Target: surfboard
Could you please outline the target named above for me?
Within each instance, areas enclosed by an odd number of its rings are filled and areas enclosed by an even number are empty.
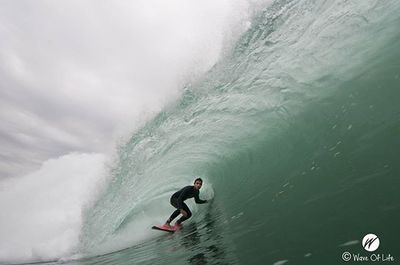
[[[152,229],[157,230],[168,232],[173,233],[177,230],[176,227],[168,227],[164,225],[160,226],[152,226]]]

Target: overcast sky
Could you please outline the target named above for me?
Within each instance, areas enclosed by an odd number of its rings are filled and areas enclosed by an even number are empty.
[[[249,26],[249,1],[211,0],[171,0],[103,1],[1,0],[0,6],[0,179],[25,174],[39,167],[43,161],[73,152],[108,152],[113,145],[116,138],[123,136],[172,100],[178,97],[183,84],[196,78],[218,61],[223,51],[235,38]]]

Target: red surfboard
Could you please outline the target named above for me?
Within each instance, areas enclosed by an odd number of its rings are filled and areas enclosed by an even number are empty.
[[[153,226],[152,229],[157,230],[173,233],[178,230],[179,230],[179,227],[175,226],[172,226],[163,225],[159,226]]]

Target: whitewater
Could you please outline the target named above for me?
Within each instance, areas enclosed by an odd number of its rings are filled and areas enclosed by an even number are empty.
[[[365,253],[361,241],[366,234],[373,233],[379,236],[381,243],[380,251],[400,259],[397,241],[400,201],[398,190],[400,169],[399,152],[400,108],[398,103],[400,82],[400,3],[396,1],[333,1],[285,0],[262,5],[236,38],[231,38],[222,55],[205,72],[182,84],[181,90],[158,111],[142,120],[133,133],[118,142],[115,152],[109,157],[99,154],[73,154],[45,163],[37,173],[1,185],[0,210],[14,204],[17,219],[23,211],[30,220],[30,229],[18,231],[15,241],[1,241],[0,262],[7,264],[33,262],[48,264],[336,264],[343,263],[342,252]],[[149,229],[152,225],[164,222],[174,209],[168,204],[170,195],[197,177],[205,179],[199,197],[212,201],[204,206],[188,203],[194,214],[179,233],[165,234]],[[51,183],[52,174],[58,174],[74,183],[82,181],[82,187],[94,186],[88,190],[77,188],[73,185],[34,187],[43,183]],[[13,239],[14,227],[22,227],[26,222],[17,225],[2,221],[0,230],[9,240]],[[48,218],[57,217],[54,233],[47,233],[40,214]],[[50,195],[42,200],[39,195],[27,203],[22,198],[31,190]],[[56,211],[39,211],[47,200],[57,201],[49,207]],[[42,233],[50,235],[39,243],[36,239]],[[68,194],[74,194],[75,203],[67,202]],[[73,206],[69,211],[55,212]],[[76,242],[72,246],[64,242]]]

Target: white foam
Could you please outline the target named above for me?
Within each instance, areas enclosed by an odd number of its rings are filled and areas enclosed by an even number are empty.
[[[37,260],[51,260],[69,254],[77,245],[82,225],[82,210],[86,205],[90,205],[105,181],[105,156],[101,154],[70,154],[45,162],[39,170],[19,178],[2,182],[0,188],[0,211],[1,215],[0,222],[0,262],[17,262]]]

